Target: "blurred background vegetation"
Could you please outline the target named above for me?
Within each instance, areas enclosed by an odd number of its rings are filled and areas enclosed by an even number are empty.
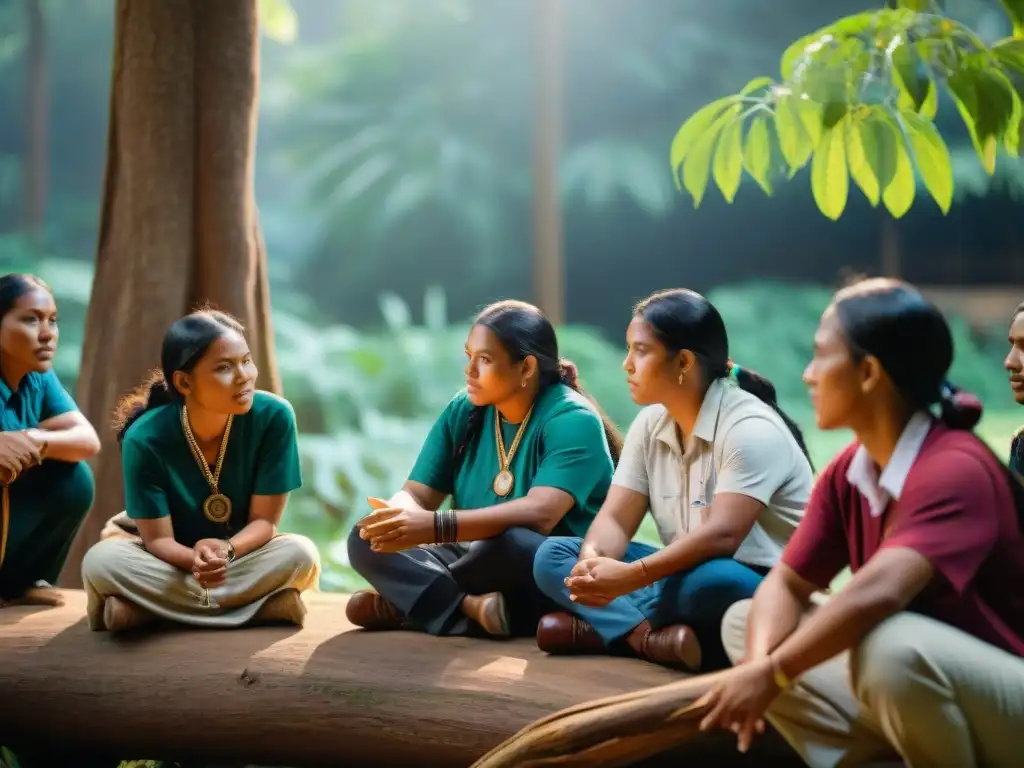
[[[291,0],[295,16],[273,1],[263,44],[256,193],[271,266],[275,332],[285,392],[298,413],[306,483],[289,506],[286,527],[313,536],[325,557],[325,589],[351,589],[360,583],[346,565],[344,537],[370,495],[390,495],[401,483],[430,424],[462,381],[462,345],[473,311],[502,296],[532,299],[532,151],[537,73],[534,3],[512,0]],[[948,217],[925,199],[898,222],[854,196],[838,223],[820,215],[804,177],[765,197],[747,177],[732,206],[710,193],[698,212],[673,186],[667,148],[680,124],[698,107],[778,65],[778,56],[794,39],[839,17],[873,5],[849,0],[752,4],[738,0],[645,0],[640,14],[635,0],[564,0],[564,125],[559,173],[563,217],[566,325],[559,330],[563,354],[578,363],[584,383],[624,430],[635,413],[620,370],[631,304],[659,287],[687,286],[708,294],[726,316],[734,359],[769,376],[806,434],[820,468],[850,436],[816,431],[801,380],[819,315],[846,272],[897,274],[946,296],[957,336],[956,381],[980,395],[989,408],[981,431],[1003,455],[1017,420],[1001,365],[1005,350],[1007,296],[1024,296],[1020,168],[1003,163],[993,178],[982,171],[961,122],[945,104],[938,121],[954,157],[957,196]],[[74,392],[97,240],[109,92],[114,3],[109,0],[0,0],[0,269],[36,271],[54,287],[63,314],[58,373]],[[961,0],[946,5],[988,40],[1008,33],[996,3]]]

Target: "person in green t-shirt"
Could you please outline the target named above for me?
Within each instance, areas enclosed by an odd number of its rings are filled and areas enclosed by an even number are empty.
[[[1011,389],[1015,400],[1018,404],[1024,405],[1024,302],[1014,310],[1009,331],[1009,341],[1011,348],[1004,362],[1004,366],[1009,373]],[[1009,461],[1010,468],[1018,474],[1024,476],[1024,427],[1014,435],[1011,443]]]
[[[109,522],[101,540],[88,551],[81,566],[91,629],[118,631],[146,624],[155,618],[204,627],[235,627],[257,620],[303,624],[306,611],[300,592],[317,587],[321,563],[315,545],[305,537],[276,531],[290,492],[302,486],[294,412],[287,400],[255,388],[257,373],[241,325],[224,313],[204,309],[173,323],[164,338],[160,370],[119,404],[117,428],[122,454],[126,511]]]
[[[432,427],[404,487],[354,526],[348,540],[349,562],[376,590],[356,592],[345,609],[352,624],[368,629],[412,629],[436,635],[533,636],[539,617],[551,609],[532,579],[534,553],[549,534],[583,535],[603,502],[622,443],[616,429],[578,386],[575,365],[560,359],[554,327],[535,306],[508,300],[487,307],[474,321],[466,343],[466,388],[454,396]],[[441,509],[450,496],[450,509]]]
[[[40,278],[23,273],[0,276],[0,485],[0,606],[19,604],[61,606],[63,598],[51,584],[57,580],[79,526],[92,507],[95,493],[93,474],[85,460],[99,453],[101,443],[94,429],[64,389],[52,367],[59,337],[57,309],[51,290]]]

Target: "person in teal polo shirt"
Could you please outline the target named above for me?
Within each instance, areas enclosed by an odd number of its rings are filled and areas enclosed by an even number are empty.
[[[85,461],[100,451],[99,437],[61,384],[52,367],[59,334],[56,302],[48,286],[36,276],[10,273],[0,279],[0,479],[0,606],[14,604],[60,605],[63,600],[51,584],[57,580],[71,544],[94,499],[94,476]]]
[[[404,487],[355,525],[348,539],[349,562],[375,589],[354,593],[346,607],[350,622],[366,629],[412,629],[436,635],[533,636],[539,617],[551,607],[536,588],[532,575],[534,554],[549,534],[581,536],[587,529],[607,494],[622,441],[615,428],[578,385],[575,365],[560,359],[554,327],[535,306],[507,300],[487,307],[474,321],[466,343],[466,388],[455,395],[432,427]]]
[[[121,444],[126,510],[106,526],[106,536],[86,553],[82,568],[91,629],[118,631],[147,624],[155,618],[196,626],[236,627],[254,620],[303,624],[306,611],[300,593],[317,586],[320,569],[319,553],[308,538],[276,531],[289,496],[302,485],[294,412],[287,400],[255,388],[257,373],[241,325],[224,313],[204,309],[176,321],[164,337],[160,368],[118,408],[118,436]]]

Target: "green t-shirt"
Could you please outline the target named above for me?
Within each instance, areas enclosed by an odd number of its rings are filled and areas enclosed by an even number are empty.
[[[203,538],[227,538],[248,524],[251,496],[285,494],[301,487],[302,481],[294,411],[288,401],[269,392],[256,391],[250,412],[234,418],[219,482],[219,491],[231,499],[232,515],[227,524],[209,522],[202,510],[203,502],[211,493],[207,480],[191,451],[181,426],[181,406],[177,404],[164,405],[144,414],[128,430],[121,446],[127,516],[137,519],[151,519],[170,516],[176,541],[190,547]]]
[[[454,509],[477,509],[524,497],[532,487],[554,487],[571,495],[576,503],[554,529],[551,534],[583,537],[603,502],[611,482],[614,467],[601,419],[587,399],[564,384],[556,384],[544,390],[538,398],[510,467],[515,477],[513,490],[504,498],[493,492],[492,483],[500,470],[496,442],[493,405],[484,409],[482,428],[466,450],[457,468],[454,454],[460,442],[473,407],[465,391],[460,391],[449,403],[431,429],[408,478],[451,496]],[[510,449],[519,425],[501,421],[506,452]]]

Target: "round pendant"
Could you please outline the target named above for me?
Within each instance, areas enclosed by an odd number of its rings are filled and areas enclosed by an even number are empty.
[[[208,496],[203,504],[203,511],[208,520],[218,524],[227,522],[230,518],[232,510],[231,500],[225,495],[219,493]]]
[[[514,483],[514,476],[509,470],[502,470],[495,476],[492,488],[496,494],[502,497],[507,496],[512,490]]]

